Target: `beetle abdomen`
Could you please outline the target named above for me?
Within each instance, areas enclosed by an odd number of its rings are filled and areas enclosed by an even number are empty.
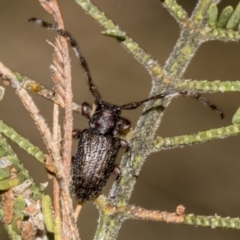
[[[114,168],[114,162],[119,149],[120,145],[119,139],[108,136],[101,135],[93,130],[91,129],[85,129],[81,134],[79,143],[75,159],[73,160],[72,169],[72,174],[71,191],[76,197],[79,202],[82,202],[94,199],[101,192]]]

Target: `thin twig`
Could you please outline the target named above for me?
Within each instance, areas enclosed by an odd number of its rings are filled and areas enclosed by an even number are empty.
[[[10,127],[2,121],[0,119],[0,132],[17,144],[17,145],[23,149],[29,154],[31,155],[39,161],[39,162],[44,163],[45,157],[44,153],[36,146],[35,146],[25,138],[18,133],[12,128]]]
[[[212,129],[205,131],[199,132],[194,134],[177,136],[173,137],[165,138],[158,137],[155,141],[152,151],[155,152],[165,149],[170,149],[180,147],[188,146],[192,144],[196,144],[201,143],[212,140],[218,139],[222,139],[228,137],[235,136],[240,134],[240,124],[234,124],[224,127],[220,128]]]
[[[48,89],[44,86],[38,82],[29,78],[29,77],[21,75],[20,73],[9,70],[15,77],[19,82],[20,86],[31,92],[36,94],[40,96],[57,104],[63,108],[64,108],[64,102],[60,95],[56,94],[56,92],[49,89]],[[73,102],[72,111],[73,111],[80,114],[82,113],[82,108],[80,104]],[[0,74],[5,84],[8,84],[8,79],[5,78]]]
[[[61,140],[62,139],[58,139],[59,135],[59,120],[58,122],[59,118],[59,106],[56,104],[54,104],[53,109],[53,139],[56,145],[58,145],[58,144]]]
[[[133,206],[129,206],[125,208],[127,209],[122,209],[124,217],[126,217],[130,219],[137,219],[148,220],[165,222],[170,223],[183,223],[184,219],[184,212],[185,208],[181,205],[179,205],[176,210],[176,212],[159,211],[153,210],[149,210],[142,208]]]
[[[69,183],[70,175],[71,159],[72,147],[72,126],[73,122],[72,113],[72,97],[71,74],[71,67],[69,59],[70,59],[68,51],[68,46],[67,42],[65,38],[61,36],[57,36],[56,46],[55,53],[61,54],[61,57],[54,57],[55,62],[57,66],[62,66],[62,70],[60,74],[62,77],[62,81],[64,85],[64,96],[65,110],[64,125],[63,148],[63,161],[65,174],[65,178]],[[63,20],[60,11],[57,0],[46,1],[44,0],[40,0],[40,2],[44,8],[48,11],[52,13],[53,17],[59,28],[64,29]],[[57,61],[62,61],[60,62]]]
[[[61,213],[60,202],[60,198],[59,185],[57,180],[55,176],[53,176],[53,191],[54,205],[55,221],[54,232],[57,236],[58,235],[57,239],[63,239],[61,225],[62,220],[61,219]],[[57,233],[59,234],[56,234]]]
[[[202,93],[200,92],[207,93],[226,92],[239,92],[240,90],[240,81],[238,80],[231,81],[211,80],[196,80],[186,79],[182,79],[177,83],[177,87],[180,89]]]
[[[40,132],[48,150],[53,160],[54,159],[60,159],[60,154],[55,147],[53,142],[53,138],[51,133],[46,123],[44,118],[40,115],[39,110],[25,89],[21,87],[18,81],[8,68],[6,68],[0,61],[0,72],[6,79],[10,80],[11,84],[16,90],[17,95],[19,96],[23,104],[30,114]],[[59,172],[56,174],[60,174]]]
[[[47,42],[54,48],[53,63],[55,64],[50,66],[50,67],[52,74],[52,76],[51,77],[54,83],[54,91],[64,99],[65,99],[65,85],[64,80],[63,64],[62,52],[59,52],[58,47],[57,49],[56,45],[60,45],[59,38],[56,38],[56,42],[59,42],[55,45],[48,41]]]
[[[60,233],[62,234],[57,237],[59,240],[63,238],[62,233],[61,224],[61,220],[60,201],[60,191],[59,184],[57,180],[55,175],[53,175],[53,196],[55,219],[55,225],[56,233]],[[57,104],[54,104],[53,113],[53,139],[55,143],[56,146],[59,146],[59,138],[58,140],[59,134],[58,135],[59,130],[59,122],[58,124],[59,116],[59,108]],[[57,168],[57,166],[63,162],[56,163],[55,164]]]
[[[68,49],[68,44],[65,38],[61,36],[58,36],[59,41],[56,41],[56,46],[58,50],[58,51],[62,53],[63,68],[63,72],[64,78],[63,78],[65,90],[65,96],[64,100],[65,104],[65,116],[64,121],[63,152],[63,162],[66,176],[65,177],[69,184],[70,180],[70,174],[72,150],[72,129],[73,125],[72,108],[72,90],[71,69],[71,65],[69,59],[70,59]],[[57,24],[58,24],[59,28],[64,29],[64,26],[63,21],[57,0],[52,0],[53,12],[53,16]]]
[[[101,196],[97,198],[95,202],[97,206],[104,216],[105,215],[113,216],[115,215],[119,215],[124,219],[128,219],[147,220],[158,221],[170,223],[183,223],[184,221],[184,215],[185,207],[181,205],[177,207],[175,212],[171,212],[152,210],[148,210],[143,208],[130,205],[122,206],[116,206],[111,204],[107,199],[107,198],[102,195]]]
[[[61,159],[58,147],[54,145],[53,137],[43,117],[39,113],[39,111],[37,107],[30,97],[25,89],[21,87],[18,81],[8,68],[6,68],[0,61],[0,72],[4,78],[9,80],[11,84],[16,90],[17,95],[19,96],[21,100],[33,119],[36,125],[40,132],[45,143],[49,153],[54,161],[59,162],[61,161]],[[69,217],[68,226],[70,227],[73,239],[80,239],[77,229],[75,224],[74,213],[72,206],[72,201],[69,193],[69,189],[67,184],[63,180],[61,183],[61,188],[67,211]],[[62,165],[57,167],[59,168],[55,168],[57,176],[61,179],[63,179],[64,173]]]
[[[72,97],[71,74],[71,67],[69,59],[68,49],[68,45],[66,39],[60,36],[58,36],[59,41],[56,42],[57,53],[61,53],[62,57],[53,59],[57,61],[61,58],[62,70],[62,74],[64,86],[64,95],[65,111],[64,124],[63,149],[62,155],[63,157],[64,172],[64,176],[59,182],[61,190],[62,199],[61,203],[62,205],[62,209],[66,209],[66,216],[64,219],[62,227],[66,233],[63,238],[68,239],[68,234],[71,233],[71,239],[80,239],[75,222],[73,209],[72,202],[69,191],[70,175],[71,160],[72,148],[72,126],[73,122],[72,115]],[[44,0],[40,0],[40,2],[45,9],[52,14],[59,28],[64,29],[64,26],[57,0],[46,1]]]
[[[82,204],[80,203],[78,203],[76,208],[75,211],[75,215],[74,213],[75,217],[76,222],[77,221],[82,208]]]

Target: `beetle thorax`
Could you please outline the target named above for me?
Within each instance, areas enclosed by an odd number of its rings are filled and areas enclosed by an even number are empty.
[[[90,120],[90,128],[93,129],[94,129],[101,134],[108,135],[115,135],[116,132],[118,132],[118,128],[117,121],[119,117],[121,112],[119,107],[113,105],[103,104],[103,103],[98,105],[96,110]]]

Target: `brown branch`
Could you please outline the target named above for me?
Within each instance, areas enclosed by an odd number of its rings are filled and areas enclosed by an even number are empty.
[[[50,155],[53,160],[60,159],[60,154],[55,147],[53,142],[53,138],[51,133],[46,123],[44,118],[40,115],[39,110],[25,89],[21,87],[21,86],[18,81],[9,69],[7,68],[0,62],[0,72],[3,76],[3,78],[7,79],[11,82],[12,87],[16,89],[16,94],[18,95],[22,102],[25,107],[30,114],[34,121],[45,143],[47,148]],[[60,172],[57,172],[58,175],[61,175]]]
[[[18,81],[8,68],[6,68],[0,61],[0,74],[2,74],[3,78],[11,82],[12,87],[16,89],[16,92],[23,104],[30,114],[34,121],[43,139],[49,153],[51,157],[54,161],[52,162],[60,162],[61,158],[58,147],[59,146],[55,146],[52,135],[43,117],[39,114],[39,110],[25,89],[21,87]],[[69,188],[67,184],[63,181],[61,181],[61,193],[63,196],[65,204],[64,205],[66,208],[68,214],[64,217],[69,216],[68,226],[70,227],[73,239],[80,239],[75,222],[74,215],[74,211],[72,207],[72,201],[69,192]],[[57,177],[60,179],[64,179],[65,174],[63,170],[63,166],[60,164],[56,169],[55,167]]]
[[[170,223],[183,223],[184,221],[184,210],[185,210],[184,206],[180,205],[178,206],[177,207],[176,212],[169,212],[163,211],[149,210],[142,208],[133,206],[127,207],[124,210],[123,208],[124,212],[123,215],[128,218],[131,219],[148,220],[165,222]]]
[[[59,108],[57,104],[54,104],[53,109],[53,139],[56,145],[59,145],[59,142],[62,140],[58,138],[62,136],[59,136],[59,129],[60,131],[59,120],[58,122],[59,118]],[[59,150],[61,150],[60,148]]]
[[[64,89],[65,89],[64,77],[63,66],[62,67],[63,63],[62,52],[59,52],[59,51],[56,45],[60,46],[59,40],[60,39],[56,38],[56,42],[59,42],[55,45],[51,43],[52,42],[46,41],[54,48],[53,61],[54,65],[50,65],[51,73],[52,71],[52,75],[51,77],[55,85],[54,84],[54,89],[56,93],[62,97],[62,99],[65,99]]]
[[[102,212],[102,214],[109,215],[119,215],[124,219],[128,219],[147,220],[158,221],[170,223],[183,223],[184,221],[184,215],[185,207],[181,205],[177,206],[176,211],[174,212],[170,212],[153,210],[149,210],[139,207],[129,205],[125,206],[115,206],[110,203],[105,196],[102,195],[96,199],[95,202],[97,206]]]
[[[80,203],[78,203],[76,207],[74,215],[75,215],[75,221],[77,221],[82,208],[82,204]]]
[[[52,90],[48,89],[44,86],[38,82],[20,74],[21,73],[14,72],[9,69],[10,72],[15,76],[16,80],[18,80],[21,87],[44,98],[53,102],[64,108],[64,102],[61,96],[55,93],[57,92]],[[80,104],[73,102],[72,108],[72,112],[73,111],[77,113],[82,114],[82,107]],[[2,76],[3,82],[4,84],[8,85],[9,83],[8,79],[4,78],[5,77],[0,74],[1,78]],[[55,71],[55,69],[50,69],[53,71]]]
[[[61,219],[60,200],[60,191],[59,184],[55,175],[53,175],[53,195],[54,201],[53,199],[54,205],[55,221],[55,225],[54,230],[55,228],[55,234],[58,233],[59,233],[59,237],[58,235],[57,239],[63,239],[61,225]],[[58,124],[59,116],[59,108],[57,104],[54,104],[53,113],[53,139],[55,143],[55,145],[60,147],[59,144],[59,122]],[[55,162],[55,165],[58,169],[58,165],[62,163],[62,161],[58,162]]]
[[[3,220],[4,224],[10,224],[12,221],[13,214],[14,198],[13,190],[11,189],[9,189],[9,190],[5,192],[2,196],[2,202],[3,206],[4,216]]]
[[[61,157],[59,149],[57,145],[56,145],[52,135],[46,123],[44,118],[40,115],[39,110],[35,104],[32,99],[24,88],[22,88],[18,81],[8,68],[7,69],[0,61],[0,72],[3,76],[3,78],[8,79],[10,82],[13,88],[15,88],[17,94],[25,107],[34,121],[43,139],[53,163],[59,162],[61,161]],[[57,169],[55,166],[56,175],[61,179],[63,178],[64,174],[63,168],[60,163]],[[74,221],[70,221],[68,225],[72,226],[71,231],[76,237],[72,239],[79,239],[77,230],[76,229],[74,233]],[[68,193],[68,189],[64,183],[62,185],[62,189],[63,193],[64,191]],[[71,214],[69,209],[69,214],[71,220]]]
[[[62,225],[62,229],[64,229],[64,239],[80,239],[75,222],[74,213],[72,204],[72,200],[70,196],[69,190],[70,176],[71,160],[72,148],[72,126],[73,122],[72,113],[72,97],[71,74],[71,67],[69,59],[68,49],[68,45],[66,40],[64,37],[58,36],[55,44],[56,48],[54,59],[56,69],[59,69],[59,75],[57,77],[62,77],[62,81],[56,78],[58,85],[60,82],[59,91],[60,93],[62,87],[64,88],[64,96],[65,112],[64,123],[63,130],[64,128],[62,160],[63,158],[64,175],[62,179],[61,177],[59,184],[61,187],[61,194],[62,198],[61,205],[63,211],[67,212],[63,219]],[[60,29],[64,29],[63,21],[57,1],[57,0],[46,1],[44,0],[40,0],[40,2],[47,11],[52,14]],[[59,67],[62,66],[62,69]],[[61,92],[60,95],[63,95]]]
[[[60,202],[60,198],[59,185],[57,180],[55,176],[53,176],[53,190],[54,206],[55,220],[54,233],[58,235],[59,234],[58,238],[55,239],[64,239],[62,235],[63,235],[62,233],[61,224],[62,220],[61,215]]]
[[[64,86],[64,91],[65,113],[64,122],[63,151],[62,156],[63,154],[63,161],[65,174],[65,178],[69,183],[70,177],[71,160],[72,146],[72,126],[73,122],[72,113],[72,96],[71,73],[71,67],[69,59],[70,59],[68,51],[68,46],[67,42],[65,38],[61,36],[57,36],[55,53],[54,58],[55,66],[60,69],[60,76],[62,76],[62,82]],[[47,11],[53,15],[55,21],[59,27],[59,28],[64,29],[63,21],[57,0],[46,1],[44,0],[40,0],[40,2]],[[59,67],[62,66],[62,68]]]
[[[65,38],[61,36],[58,36],[59,41],[56,41],[56,46],[59,52],[62,53],[63,72],[63,76],[65,91],[65,99],[64,97],[65,103],[65,112],[64,125],[64,129],[63,156],[63,162],[66,176],[65,177],[69,184],[70,180],[71,163],[72,149],[72,129],[73,125],[72,108],[72,92],[71,69],[71,65],[69,59],[70,59],[68,49],[68,44]],[[57,0],[52,0],[52,2],[53,16],[56,22],[61,29],[64,29],[64,26],[63,21]]]

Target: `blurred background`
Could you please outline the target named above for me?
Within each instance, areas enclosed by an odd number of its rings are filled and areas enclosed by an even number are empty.
[[[167,211],[175,211],[177,205],[182,204],[186,207],[186,213],[192,213],[202,215],[217,215],[236,217],[240,217],[240,173],[239,144],[240,137],[235,137],[225,140],[218,140],[182,149],[168,150],[153,154],[149,156],[142,170],[131,199],[131,204],[151,209]],[[147,97],[151,86],[151,80],[145,69],[112,38],[101,35],[103,28],[89,16],[73,1],[59,1],[66,29],[74,36],[88,62],[93,78],[105,100],[112,103],[121,105],[129,102],[141,100]],[[12,70],[17,71],[41,83],[49,88],[53,87],[49,69],[52,59],[53,49],[45,40],[54,41],[55,33],[43,29],[27,22],[29,17],[38,17],[47,21],[53,22],[52,17],[42,8],[37,0],[0,0],[0,61]],[[95,4],[123,30],[147,52],[164,65],[175,44],[180,32],[178,25],[172,17],[161,5],[160,0],[94,0]],[[224,120],[220,120],[219,116],[201,103],[191,98],[180,97],[173,100],[166,111],[157,135],[165,137],[193,133],[219,127],[230,125],[232,117],[240,104],[240,93],[219,93],[204,95],[222,109],[226,116]],[[215,80],[239,80],[240,44],[213,41],[203,44],[198,50],[185,73],[184,78]],[[178,240],[202,239],[209,240],[239,239],[240,232],[236,230],[203,228],[147,221],[129,220],[123,223],[118,240],[147,240],[151,239]],[[2,120],[44,151],[45,146],[30,117],[11,87],[7,86],[4,100],[0,104],[0,115]],[[93,99],[90,93],[77,59],[71,51],[73,82],[74,101],[81,103],[85,101],[92,103]],[[98,213],[93,203],[89,202],[84,205],[79,220],[79,228],[82,240],[92,240],[97,225]],[[49,181],[48,194],[52,192],[51,182],[47,177],[44,167],[13,143],[12,146],[34,179],[38,183]],[[52,123],[52,103],[33,94],[33,98],[50,127]],[[142,109],[124,112],[123,116],[128,118],[134,126],[141,113]],[[86,118],[74,113],[74,127],[82,129],[87,127]],[[181,0],[177,1],[190,13],[198,1]],[[237,6],[238,0],[223,0],[219,6],[220,10],[227,5]],[[1,224],[0,235],[1,240],[8,239],[4,229]],[[114,179],[112,176],[104,191],[106,195]],[[74,142],[73,155],[76,150],[77,142]],[[121,151],[117,161],[120,162]]]

